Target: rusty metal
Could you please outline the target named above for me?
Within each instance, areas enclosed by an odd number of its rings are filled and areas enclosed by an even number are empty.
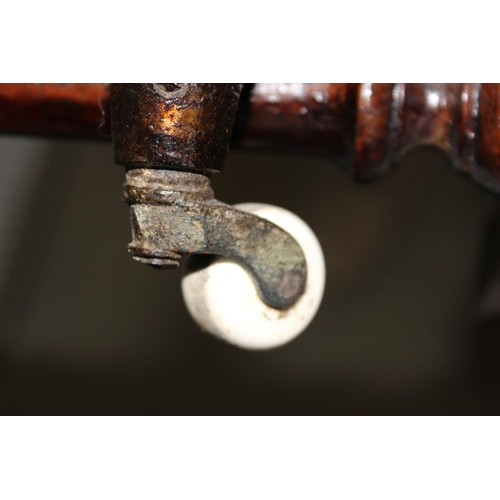
[[[307,274],[305,258],[299,245],[290,235],[277,226],[257,216],[238,210],[215,199],[210,184],[209,173],[220,171],[227,154],[242,84],[115,84],[111,90],[111,116],[115,161],[127,167],[123,198],[129,204],[133,238],[128,248],[136,261],[158,268],[178,268],[181,258],[194,254],[207,254],[227,256],[237,261],[248,270],[263,301],[273,307],[282,309],[293,305],[304,291]]]
[[[195,254],[211,254],[227,256],[237,261],[245,267],[253,278],[260,296],[267,303],[276,309],[292,306],[304,291],[307,270],[303,253],[297,242],[285,231],[268,221],[215,200],[208,177],[202,174],[156,169],[134,169],[128,171],[124,188],[125,199],[130,205],[133,239],[129,248],[135,260],[156,267],[178,267],[180,258]]]

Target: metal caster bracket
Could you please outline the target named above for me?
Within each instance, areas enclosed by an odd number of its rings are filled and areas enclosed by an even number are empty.
[[[124,197],[130,208],[133,237],[129,249],[137,261],[160,268],[178,267],[180,258],[194,254],[215,254],[229,257],[238,261],[251,273],[262,301],[279,310],[292,306],[304,292],[307,275],[305,257],[298,243],[285,231],[274,224],[255,215],[240,211],[215,199],[210,184],[209,173],[220,171],[227,153],[242,84],[113,84],[111,91],[111,115],[115,161],[127,167]]]

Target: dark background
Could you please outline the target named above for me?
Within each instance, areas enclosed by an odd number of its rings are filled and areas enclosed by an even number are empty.
[[[113,163],[110,143],[1,137],[0,142],[0,398],[2,414],[474,414],[497,413],[500,408],[500,328],[494,320],[500,297],[493,285],[485,296],[484,277],[494,278],[499,201],[450,169],[445,157],[433,150],[420,150],[409,155],[402,165],[372,185],[355,185],[337,164],[308,157],[231,153],[224,173],[213,180],[216,197],[228,203],[261,202],[283,206],[303,218],[314,230],[323,246],[327,267],[327,283],[323,303],[312,325],[292,343],[269,352],[244,352],[201,333],[189,317],[180,292],[181,271],[157,271],[134,262],[126,251],[130,236],[127,206],[120,199],[125,170]]]

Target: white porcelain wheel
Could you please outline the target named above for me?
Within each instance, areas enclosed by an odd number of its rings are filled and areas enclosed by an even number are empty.
[[[185,274],[182,283],[183,296],[188,309],[193,318],[203,330],[238,347],[255,350],[276,348],[290,341],[301,333],[313,319],[319,307],[323,296],[325,280],[325,268],[324,257],[318,240],[307,224],[294,214],[282,208],[265,204],[245,203],[234,206],[241,210],[255,214],[276,224],[296,239],[304,253],[307,266],[307,278],[305,292],[293,306],[284,310],[275,309],[264,303],[258,295],[251,277],[243,267],[233,260],[217,256],[212,263],[203,269]]]

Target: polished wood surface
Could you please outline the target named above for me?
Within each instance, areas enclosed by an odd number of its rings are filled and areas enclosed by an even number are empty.
[[[483,187],[500,193],[500,84],[482,84],[460,83],[446,84],[376,83],[348,84],[263,83],[245,85],[240,102],[231,146],[251,150],[263,150],[322,156],[343,163],[356,181],[370,181],[394,166],[412,149],[422,146],[436,147],[448,156],[454,169],[470,176]],[[0,133],[109,139],[109,87],[103,84],[0,84]]]
[[[99,83],[79,84],[0,84],[0,133],[87,138],[106,138],[110,139],[108,106],[109,92],[108,86]]]

